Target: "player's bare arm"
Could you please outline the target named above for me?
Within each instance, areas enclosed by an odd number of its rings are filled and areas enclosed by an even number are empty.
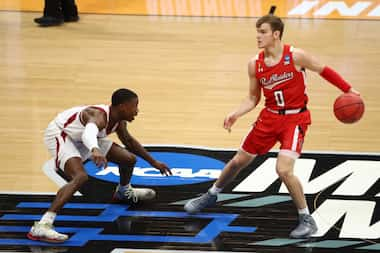
[[[170,170],[166,164],[159,161],[155,160],[143,146],[131,135],[127,129],[127,125],[126,121],[121,121],[116,132],[120,140],[125,146],[129,151],[141,157],[148,162],[154,167],[160,171],[162,175],[172,175],[171,171]]]
[[[293,56],[294,62],[298,69],[303,68],[305,68],[314,72],[318,73],[318,74],[322,72],[322,71],[325,66],[319,62],[316,58],[303,50],[298,48],[294,48],[293,52]]]
[[[230,131],[232,126],[236,121],[238,118],[247,113],[256,107],[256,106],[259,102],[261,97],[261,90],[257,82],[257,80],[255,76],[255,65],[256,61],[253,59],[249,62],[248,66],[249,84],[249,90],[247,98],[243,101],[237,109],[228,115],[226,117],[224,121],[224,128]]]
[[[351,92],[355,93],[359,96],[359,92],[353,89],[350,84],[345,81],[340,75],[331,68],[319,62],[315,57],[301,49],[295,48],[293,52],[293,57],[295,65],[301,68],[303,67],[307,69],[317,73],[326,80],[344,92]]]
[[[81,112],[81,120],[83,124],[84,125],[85,125],[90,122],[94,123],[98,127],[99,131],[105,128],[107,124],[107,122],[106,113],[103,111],[92,107],[88,107]]]
[[[81,114],[81,120],[85,128],[85,129],[82,135],[82,140],[84,144],[91,152],[91,157],[94,163],[99,167],[107,167],[107,160],[105,156],[101,152],[98,145],[97,136],[98,132],[106,127],[107,122],[106,119],[106,114],[102,111],[95,108],[90,107],[83,110]]]

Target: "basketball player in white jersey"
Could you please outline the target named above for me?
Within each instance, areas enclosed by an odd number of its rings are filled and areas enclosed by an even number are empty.
[[[109,160],[119,165],[120,181],[113,198],[122,201],[136,201],[153,199],[156,195],[153,189],[133,189],[129,183],[136,160],[136,155],[140,156],[165,175],[172,175],[167,165],[154,159],[136,139],[130,135],[127,129],[127,122],[132,122],[138,113],[138,96],[133,91],[126,89],[118,89],[112,94],[112,105],[101,105],[74,107],[61,113],[50,123],[45,132],[45,143],[49,151],[55,158],[56,167],[63,170],[71,180],[57,192],[56,197],[48,210],[42,217],[40,221],[35,223],[28,234],[28,239],[59,243],[67,240],[68,236],[54,231],[53,224],[57,213],[73,195],[87,180],[88,176],[82,162],[90,158],[99,167],[106,167]],[[126,149],[111,141],[106,135],[116,132],[121,142],[125,145]]]

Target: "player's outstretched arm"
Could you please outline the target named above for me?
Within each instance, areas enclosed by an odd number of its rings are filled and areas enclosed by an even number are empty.
[[[144,147],[129,133],[127,129],[127,125],[126,121],[121,121],[116,132],[120,140],[126,147],[129,151],[141,157],[148,162],[154,167],[160,171],[162,175],[172,175],[172,173],[167,165],[164,163],[154,159]]]
[[[296,47],[293,52],[293,56],[295,64],[300,67],[303,67],[307,69],[317,73],[326,80],[344,92],[352,92],[358,94],[360,93],[353,89],[351,85],[345,80],[344,80],[342,76],[330,67],[320,63],[315,57],[309,54],[303,50]]]

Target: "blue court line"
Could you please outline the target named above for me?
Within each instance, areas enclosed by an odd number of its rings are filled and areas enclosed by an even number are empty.
[[[165,217],[186,218],[191,217],[207,219],[215,219],[219,218],[223,219],[231,216],[231,214],[215,213],[202,213],[194,215],[190,215],[185,212],[178,212],[156,211],[131,211],[127,210],[129,206],[124,205],[112,204],[83,204],[69,203],[64,206],[64,208],[85,209],[100,209],[104,208],[104,210],[101,214],[96,216],[72,215],[58,215],[56,219],[58,221],[88,221],[111,222],[115,220],[121,216],[128,216]],[[42,215],[20,214],[4,214],[0,219],[1,220],[39,220]],[[51,204],[46,202],[22,202],[16,207],[29,208],[46,208]]]
[[[140,235],[127,235],[101,234],[104,228],[78,228],[56,227],[57,232],[73,234],[69,240],[59,245],[66,246],[83,246],[89,241],[139,241],[197,243],[209,243],[222,232],[231,232],[252,233],[256,231],[256,227],[229,226],[238,216],[238,214],[205,213],[194,215],[190,215],[184,212],[148,211],[129,211],[127,205],[103,204],[68,203],[64,208],[85,209],[104,209],[100,215],[96,216],[85,216],[63,215],[57,216],[57,221],[79,221],[86,222],[90,221],[101,222],[112,222],[121,216],[148,217],[164,217],[185,218],[192,217],[211,220],[196,236],[162,236]],[[52,245],[46,243],[24,239],[14,239],[8,238],[6,239],[0,239],[0,245]],[[0,220],[38,220],[42,215],[18,214],[4,214]],[[23,202],[18,205],[19,208],[45,208],[51,204],[47,202]],[[22,232],[27,233],[31,227],[15,226],[0,226],[0,231],[17,232]]]
[[[111,204],[101,204],[69,203],[64,206],[64,208],[83,209],[104,209],[100,215],[95,216],[65,215],[61,215],[57,216],[56,221],[82,221],[107,222],[111,222],[115,221],[119,217],[125,215],[129,206],[125,205]],[[0,219],[1,220],[40,220],[42,215],[20,214],[4,214]],[[46,208],[51,204],[47,202],[22,202],[17,205],[18,208]]]
[[[128,208],[129,206],[130,205],[114,204],[107,204],[87,203],[66,203],[63,208],[82,209],[105,209],[109,207],[109,206],[123,208]],[[20,202],[17,206],[17,208],[49,208],[51,203],[49,202]]]

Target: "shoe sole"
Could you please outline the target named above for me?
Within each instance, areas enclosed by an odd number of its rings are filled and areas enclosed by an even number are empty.
[[[63,24],[64,22],[63,20],[59,22],[48,22],[38,21],[34,20],[34,22],[38,25],[42,27],[57,26],[59,26]]]
[[[45,27],[58,26],[62,25],[64,23],[54,24],[42,24],[35,22],[41,27]]]
[[[184,210],[189,214],[196,214],[200,212],[200,210],[193,210],[190,206],[189,202],[184,205]]]
[[[217,199],[211,204],[207,205],[204,207],[198,210],[192,210],[192,208],[190,203],[194,200],[195,200],[198,198],[191,200],[187,202],[184,206],[184,210],[189,214],[195,214],[199,213],[206,208],[210,207],[215,206],[216,202],[217,204]]]
[[[135,203],[132,200],[128,199],[121,199],[118,197],[117,197],[116,193],[114,193],[111,199],[111,202],[116,203],[132,203],[130,202]],[[151,191],[153,191],[151,195],[152,195],[151,197],[147,198],[138,198],[137,204],[138,203],[145,201],[149,201],[155,199],[157,195],[155,191],[153,190]]]
[[[51,243],[62,243],[66,241],[68,239],[64,240],[51,239],[44,237],[39,237],[33,236],[30,232],[27,234],[27,238],[34,241],[41,241]]]
[[[293,239],[308,239],[312,237],[318,230],[319,229],[314,229],[312,232],[304,236],[298,236],[300,237],[292,236],[290,235],[289,237]]]
[[[70,23],[71,21],[71,23],[75,22],[79,22],[79,18],[77,19],[64,19],[64,22],[68,23],[66,22]]]

